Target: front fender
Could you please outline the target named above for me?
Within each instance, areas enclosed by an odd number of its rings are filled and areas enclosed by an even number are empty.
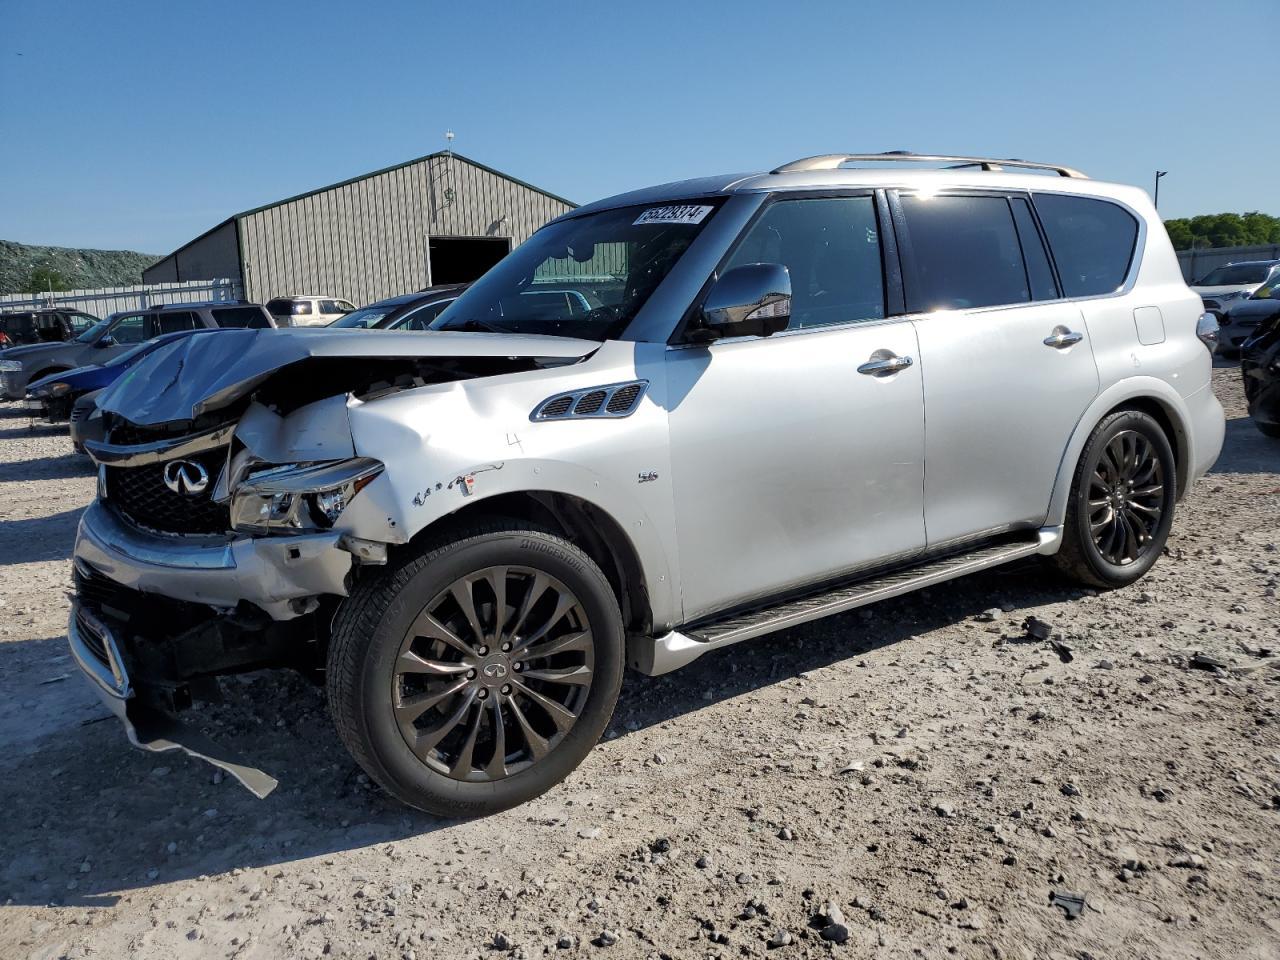
[[[366,403],[354,402],[347,408],[357,455],[380,459],[387,467],[345,510],[337,526],[357,537],[402,544],[429,526],[463,508],[503,494],[560,493],[586,502],[610,516],[625,534],[644,574],[655,628],[669,627],[680,619],[676,568],[665,410],[649,402],[624,419],[563,422],[530,422],[532,405],[524,390],[488,390],[483,381],[464,381],[424,388]],[[539,385],[529,394],[541,400],[551,390]]]
[[[1136,400],[1157,402],[1171,421],[1175,434],[1173,440],[1178,453],[1178,472],[1183,481],[1178,492],[1181,497],[1196,475],[1197,465],[1204,463],[1209,451],[1200,449],[1211,443],[1212,437],[1199,437],[1193,426],[1197,421],[1187,403],[1201,397],[1202,390],[1185,399],[1165,381],[1150,377],[1132,377],[1119,382],[1100,393],[1083,413],[1072,434],[1059,465],[1045,523],[1049,526],[1061,526],[1064,522],[1075,469],[1088,439],[1099,422],[1112,410]],[[1212,388],[1206,385],[1203,389],[1211,392]]]

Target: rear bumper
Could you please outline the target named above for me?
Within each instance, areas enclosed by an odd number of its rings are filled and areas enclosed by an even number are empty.
[[[265,611],[273,620],[288,620],[307,612],[307,605],[294,602],[323,595],[347,595],[346,579],[353,562],[352,554],[338,546],[340,534],[333,532],[285,537],[185,538],[148,534],[122,522],[109,508],[97,500],[83,512],[73,555],[110,580],[137,591],[220,608],[233,608],[244,600]]]

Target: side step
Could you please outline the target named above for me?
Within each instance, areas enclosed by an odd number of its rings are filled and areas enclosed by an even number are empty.
[[[942,558],[873,578],[854,582],[820,594],[812,595],[768,608],[737,615],[648,641],[652,649],[639,649],[629,658],[633,667],[649,674],[662,674],[685,665],[704,653],[759,636],[853,609],[1035,554],[1053,552],[1061,528],[1047,528],[1021,538]]]

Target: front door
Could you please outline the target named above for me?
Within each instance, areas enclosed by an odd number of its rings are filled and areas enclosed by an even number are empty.
[[[1036,528],[1043,523],[1064,449],[1079,419],[1098,392],[1099,380],[1086,325],[1078,305],[1060,298],[1055,277],[1028,202],[1024,196],[971,195],[903,196],[899,199],[905,224],[904,275],[908,305],[921,311],[915,320],[925,375],[926,457],[925,514],[930,546],[1015,528]]]
[[[794,294],[789,329],[768,338],[743,338],[669,347],[666,364],[672,476],[685,621],[690,622],[715,612],[814,583],[923,548],[924,413],[915,329],[908,320],[886,319],[878,225],[872,196],[777,200],[766,207],[724,266],[776,261],[788,266]]]

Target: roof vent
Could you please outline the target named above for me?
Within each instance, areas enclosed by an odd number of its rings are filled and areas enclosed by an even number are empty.
[[[628,416],[637,409],[647,389],[648,381],[640,380],[587,388],[553,396],[539,404],[531,415],[532,421],[562,420],[596,418],[615,419]]]

